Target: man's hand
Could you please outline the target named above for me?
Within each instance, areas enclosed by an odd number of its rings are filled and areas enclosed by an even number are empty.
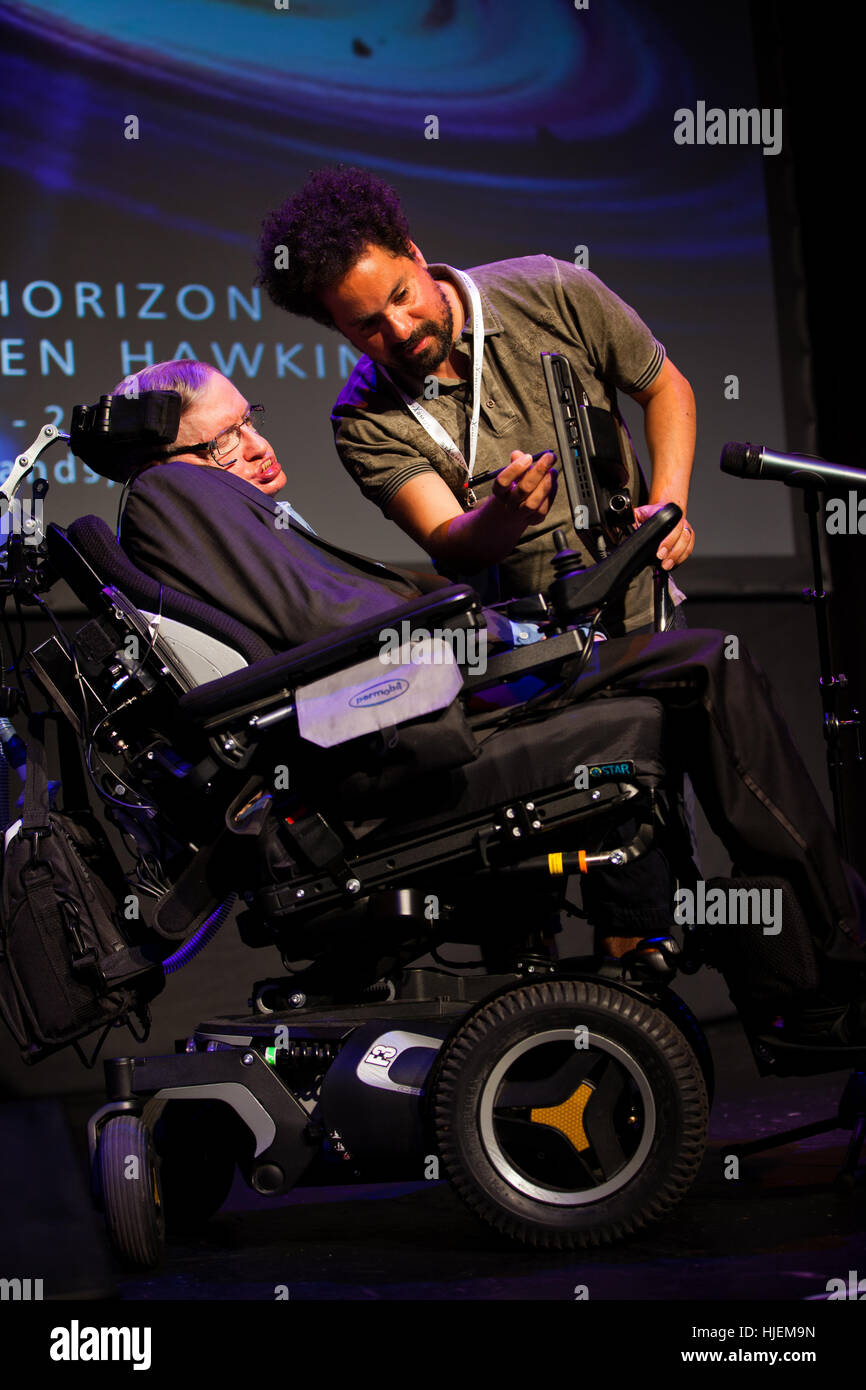
[[[671,570],[688,558],[694,547],[694,531],[684,515],[680,523],[664,539],[657,553],[657,558],[662,561],[662,568],[667,571]],[[667,503],[663,501],[643,505],[634,508],[635,519],[640,524],[646,521]]]
[[[554,456],[549,450],[534,464],[529,454],[513,451],[509,462],[496,477],[492,494],[480,505],[465,512],[444,480],[432,469],[408,480],[391,501],[386,514],[419,544],[442,569],[470,574],[498,563],[510,554],[526,529],[547,515],[556,493],[556,470],[552,467]]]
[[[547,516],[556,495],[558,471],[553,467],[555,456],[551,451],[546,452],[534,464],[531,455],[516,450],[511,453],[509,464],[502,469],[493,484],[492,499],[510,512],[520,511],[525,517],[527,526]]]

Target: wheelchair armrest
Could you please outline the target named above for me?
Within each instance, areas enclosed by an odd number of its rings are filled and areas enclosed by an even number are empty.
[[[253,703],[257,700],[313,681],[376,655],[382,650],[381,632],[387,628],[395,629],[401,641],[416,627],[427,633],[444,628],[477,628],[486,626],[481,601],[475,590],[466,585],[452,585],[420,596],[378,616],[373,624],[366,620],[284,652],[265,658],[242,670],[188,691],[179,700],[180,708],[197,720],[206,720]]]
[[[559,616],[573,622],[586,613],[601,606],[629,584],[645,567],[653,563],[659,543],[681,520],[683,511],[674,503],[668,503],[642,524],[607,557],[589,569],[568,573],[555,579],[550,589],[550,597]]]
[[[521,597],[506,600],[487,606],[493,611],[502,615],[510,621],[539,622],[549,621],[552,615],[550,607],[545,594],[539,592]]]
[[[558,552],[562,557],[557,566],[559,572],[548,591],[506,600],[490,606],[490,610],[510,620],[543,623],[557,617],[571,624],[588,615],[621,591],[646,567],[654,563],[658,544],[680,521],[682,513],[677,504],[669,503],[628,537],[605,559],[586,569],[578,567],[568,572],[569,560],[579,567],[579,556],[573,551]]]

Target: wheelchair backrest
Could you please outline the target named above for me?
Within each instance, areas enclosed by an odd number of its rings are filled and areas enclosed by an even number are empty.
[[[182,692],[238,670],[270,654],[270,649],[258,636],[233,619],[190,596],[161,584],[134,566],[100,517],[88,516],[71,523],[68,533],[56,525],[49,525],[46,536],[51,564],[93,616],[99,617],[111,608],[134,626],[151,656],[163,659]]]
[[[188,690],[246,667],[248,663],[234,648],[188,625],[166,617],[140,610],[154,637],[154,645],[157,653],[170,652],[177,665],[183,666],[189,677]]]

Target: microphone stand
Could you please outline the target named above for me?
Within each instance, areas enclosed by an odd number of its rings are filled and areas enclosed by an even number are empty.
[[[843,763],[841,733],[845,730],[853,730],[856,738],[856,762],[862,763],[859,710],[852,709],[850,718],[839,718],[839,691],[848,687],[847,675],[833,671],[827,598],[824,588],[818,525],[819,505],[819,485],[826,487],[825,480],[818,478],[814,483],[803,485],[804,474],[793,474],[791,485],[803,487],[804,509],[808,523],[813,575],[813,586],[803,590],[803,599],[812,605],[816,619],[820,672],[819,685],[821,694],[828,774],[834,810],[834,816],[843,856],[847,860],[849,856],[849,844],[841,778]],[[866,487],[866,472],[861,477]]]

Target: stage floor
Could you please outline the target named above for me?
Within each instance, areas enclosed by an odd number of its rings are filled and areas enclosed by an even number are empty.
[[[273,1300],[280,1285],[292,1300],[575,1300],[826,1300],[828,1279],[847,1279],[850,1270],[862,1270],[866,1238],[866,1182],[847,1194],[836,1193],[831,1182],[843,1159],[850,1132],[839,1130],[741,1160],[738,1179],[724,1177],[730,1145],[834,1115],[847,1072],[817,1078],[761,1079],[735,1021],[707,1027],[716,1067],[717,1087],[707,1152],[696,1184],[673,1213],[622,1244],[587,1252],[549,1252],[509,1245],[475,1219],[444,1181],[298,1189],[284,1198],[268,1199],[251,1192],[238,1176],[225,1207],[196,1238],[168,1246],[163,1265],[154,1272],[131,1273],[114,1264],[115,1295],[123,1300]],[[83,1142],[84,1122],[102,1099],[78,1096],[63,1100],[77,1143]]]

